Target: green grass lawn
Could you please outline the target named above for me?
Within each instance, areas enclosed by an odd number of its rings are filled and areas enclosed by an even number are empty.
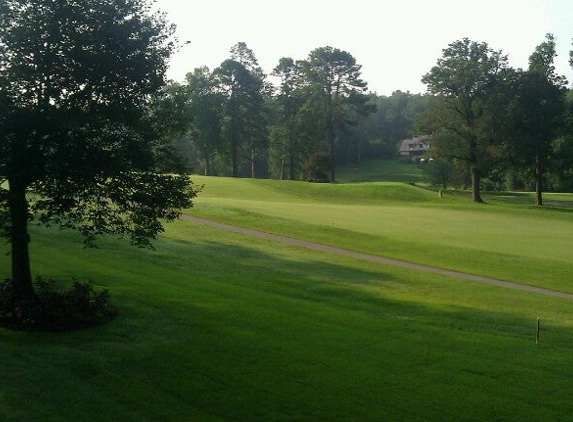
[[[205,185],[192,214],[316,242],[407,261],[569,292],[573,292],[573,255],[570,248],[573,231],[572,208],[552,207],[541,209],[517,203],[491,201],[487,204],[473,204],[464,196],[448,193],[441,199],[435,192],[401,183],[371,183],[330,185],[283,181],[218,178],[208,178],[197,176],[194,181]],[[552,199],[566,204],[571,195],[560,195]]]
[[[570,301],[428,275],[252,239],[181,221],[171,226],[152,251],[129,248],[121,241],[105,240],[99,250],[83,250],[79,239],[73,235],[37,228],[33,230],[33,264],[36,272],[49,277],[89,279],[110,289],[121,314],[116,322],[76,333],[50,334],[21,333],[0,329],[0,353],[3,368],[0,389],[0,421],[177,421],[314,420],[329,421],[478,420],[565,420],[573,411],[570,394],[573,388],[573,313]],[[542,316],[542,342],[536,346],[534,336],[536,317]],[[8,263],[2,259],[1,274],[8,275]]]
[[[36,227],[32,229],[32,263],[35,274],[62,280],[76,278],[109,289],[121,316],[107,325],[73,333],[21,333],[0,328],[0,355],[3,370],[0,385],[0,421],[393,421],[512,421],[567,420],[573,411],[570,393],[573,389],[573,302],[567,300],[426,274],[255,239],[179,220],[157,242],[155,251],[135,249],[121,241],[105,239],[97,250],[84,249],[77,235]],[[566,252],[572,229],[571,214],[565,209],[542,210],[504,203],[476,207],[460,196],[438,198],[435,193],[404,184],[317,185],[304,183],[197,177],[194,182],[206,185],[192,213],[203,216],[354,249],[439,265],[443,260],[466,271],[485,263],[488,271],[518,282],[533,270],[552,275],[538,284],[570,291],[571,257]],[[0,277],[9,276],[8,246],[0,246]],[[542,320],[541,343],[535,344],[536,317]]]
[[[417,183],[423,182],[424,178],[421,166],[415,163],[397,159],[368,159],[357,165],[351,166],[343,166],[338,169],[336,178],[338,183],[350,183],[380,181]]]

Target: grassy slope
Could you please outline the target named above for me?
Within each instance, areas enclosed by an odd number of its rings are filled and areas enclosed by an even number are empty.
[[[573,385],[570,345],[573,340],[573,316],[569,301],[426,275],[260,241],[178,221],[158,243],[156,252],[134,250],[119,242],[105,241],[103,250],[83,250],[75,236],[34,228],[32,245],[35,271],[49,277],[90,279],[111,289],[122,317],[109,325],[77,333],[51,335],[15,333],[0,329],[3,375],[0,384],[0,421],[119,420],[183,420],[565,420],[573,410],[569,395]],[[535,267],[555,278],[544,284],[567,287],[571,262],[564,246],[572,233],[569,212],[491,205],[477,208],[456,197],[439,201],[433,193],[402,184],[314,185],[286,182],[196,178],[207,185],[194,213],[358,249],[439,262],[440,256],[469,269],[482,261],[509,279],[523,278]],[[542,316],[542,343],[533,344],[535,317]],[[0,275],[8,275],[8,259],[0,260]]]
[[[312,420],[339,421],[356,420],[522,420],[565,420],[572,412],[573,368],[570,347],[573,337],[573,318],[570,301],[453,280],[376,265],[251,239],[178,221],[157,244],[156,252],[129,248],[122,242],[105,241],[101,250],[84,250],[76,237],[52,231],[33,229],[34,270],[49,277],[91,279],[110,288],[121,311],[120,319],[108,325],[81,332],[53,335],[16,333],[0,329],[0,354],[3,370],[0,385],[0,421],[51,421],[74,420],[107,421]],[[534,345],[534,322],[539,314],[543,322],[542,343]],[[0,274],[8,274],[8,260],[1,260]]]
[[[399,160],[392,160],[370,159],[363,161],[360,165],[340,167],[337,171],[337,182],[342,183],[368,182],[375,181],[417,183],[423,181],[423,175],[422,168],[417,164]]]
[[[197,177],[193,180],[205,186],[193,214],[317,242],[409,261],[570,292],[573,292],[573,257],[570,252],[570,240],[573,236],[573,220],[569,209],[541,209],[492,201],[490,205],[473,205],[464,197],[448,195],[441,199],[433,192],[401,183],[374,183],[323,185],[283,181]],[[571,196],[563,195],[553,200],[571,200]]]

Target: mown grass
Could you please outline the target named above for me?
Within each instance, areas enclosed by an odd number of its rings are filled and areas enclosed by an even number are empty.
[[[378,181],[395,182],[418,183],[424,182],[423,167],[415,163],[397,159],[368,159],[356,165],[344,166],[338,169],[336,177],[338,183],[374,182]]]
[[[573,220],[570,208],[539,208],[517,204],[497,203],[473,204],[464,196],[447,193],[442,199],[434,192],[410,185],[397,183],[375,183],[324,185],[281,181],[196,177],[196,182],[206,185],[192,214],[316,242],[402,260],[569,292],[573,292],[573,256],[570,252],[570,242],[573,237]],[[568,195],[561,195],[560,200],[567,199]]]
[[[72,235],[35,227],[33,231],[33,263],[36,274],[62,279],[74,276],[110,289],[121,317],[108,325],[74,333],[52,334],[21,333],[0,329],[0,354],[3,370],[0,385],[0,421],[52,421],[75,420],[104,421],[227,421],[312,420],[323,421],[566,420],[573,411],[570,395],[573,387],[573,359],[569,350],[573,340],[573,315],[570,301],[377,265],[248,238],[181,221],[170,226],[153,251],[133,249],[120,242],[106,239],[99,250],[82,250],[80,240]],[[542,342],[536,346],[534,339],[536,317],[542,316]],[[8,275],[8,260],[1,260],[0,274]]]

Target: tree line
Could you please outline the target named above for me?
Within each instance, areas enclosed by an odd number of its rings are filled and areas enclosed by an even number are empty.
[[[548,188],[573,191],[573,120],[571,94],[564,77],[557,74],[554,65],[556,49],[554,36],[548,34],[545,40],[536,47],[530,56],[528,69],[513,69],[508,64],[507,56],[500,50],[494,50],[485,43],[463,39],[450,44],[436,64],[423,78],[433,96],[432,105],[418,123],[420,130],[433,135],[432,146],[434,155],[443,160],[434,167],[434,179],[444,184],[450,183],[457,173],[468,176],[474,202],[482,202],[481,191],[485,179],[491,187],[501,186],[511,189],[530,187],[536,191],[536,205],[543,205],[543,191]]]
[[[430,180],[441,185],[461,185],[472,189],[474,201],[481,202],[481,187],[492,189],[536,189],[537,204],[542,205],[542,190],[573,190],[572,157],[572,95],[565,78],[556,73],[554,65],[556,53],[554,36],[548,34],[545,40],[532,51],[527,70],[509,67],[507,56],[484,43],[463,39],[449,44],[436,65],[421,78],[428,88],[427,95],[396,91],[390,96],[381,96],[368,91],[367,83],[361,77],[361,67],[350,53],[331,47],[316,48],[305,60],[283,57],[270,75],[266,75],[258,64],[254,52],[241,42],[231,48],[230,57],[214,70],[202,66],[187,74],[185,83],[169,82],[157,99],[154,111],[168,122],[173,130],[171,136],[180,154],[195,171],[203,174],[300,180],[335,181],[337,165],[358,163],[365,158],[396,157],[399,141],[417,134],[432,135],[432,165],[426,169]],[[270,77],[274,78],[275,84],[268,83]]]
[[[315,48],[304,61],[286,57],[281,59],[270,75],[266,75],[260,67],[253,51],[242,41],[231,47],[230,57],[215,69],[200,67],[187,74],[185,83],[169,82],[156,102],[154,112],[172,121],[172,127],[176,129],[171,135],[180,154],[195,171],[207,175],[220,175],[300,180],[335,181],[337,165],[359,162],[365,158],[394,156],[398,140],[412,136],[416,119],[430,105],[430,96],[396,91],[390,97],[380,96],[368,91],[367,83],[361,78],[361,67],[350,53],[331,47]],[[270,77],[274,79],[274,85],[269,82]]]

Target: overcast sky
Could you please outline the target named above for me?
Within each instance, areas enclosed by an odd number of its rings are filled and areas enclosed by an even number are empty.
[[[158,0],[157,4],[177,26],[177,36],[182,41],[191,41],[172,59],[168,77],[183,82],[185,74],[200,66],[207,66],[212,70],[229,57],[229,49],[238,42],[245,42],[254,53],[265,72],[270,73],[281,57],[291,57],[296,60],[305,59],[312,50],[319,47],[331,46],[351,53],[362,66],[362,76],[368,83],[370,90],[382,95],[390,95],[395,89],[414,93],[425,92],[425,87],[420,81],[421,77],[430,70],[449,43],[467,37],[474,41],[487,42],[489,46],[508,55],[511,67],[526,68],[529,56],[538,44],[544,41],[546,32],[555,34],[558,50],[557,71],[573,82],[573,71],[568,64],[573,35],[573,0],[345,0]]]

